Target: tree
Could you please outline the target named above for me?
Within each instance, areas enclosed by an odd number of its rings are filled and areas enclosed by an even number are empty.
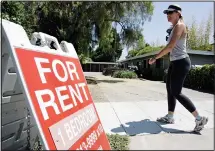
[[[36,30],[37,26],[37,21],[36,10],[37,2],[21,2],[7,1],[3,1],[1,7],[2,14],[1,14],[3,19],[7,19],[8,20],[22,25],[26,31],[29,36],[30,36],[32,32]]]
[[[210,14],[206,23],[205,20],[202,20],[200,24],[198,25],[196,22],[195,18],[193,18],[191,26],[188,31],[188,38],[187,42],[188,48],[195,50],[212,50],[212,45],[210,45],[209,38],[210,40],[211,33],[212,19],[212,15]]]
[[[51,2],[46,1],[42,2],[2,2],[2,14],[3,18],[13,21],[24,26],[29,35],[33,32],[37,31],[44,32],[51,35],[56,37],[60,41],[65,40],[72,43],[79,54],[86,54],[87,50],[95,46],[104,42],[111,43],[112,41],[106,40],[107,37],[111,37],[110,34],[112,30],[112,23],[117,23],[121,27],[121,31],[118,33],[120,38],[120,42],[124,45],[129,46],[138,39],[137,32],[142,30],[142,26],[146,19],[150,20],[153,12],[154,7],[152,2],[127,2],[117,1],[95,2],[83,2],[65,1],[61,2],[59,1]]]
[[[205,22],[206,21],[202,20],[199,26],[198,31],[198,36],[197,40],[198,38],[198,43],[200,46],[204,45],[204,28]]]
[[[122,44],[120,42],[120,37],[116,30],[116,29],[113,28],[110,35],[104,39],[100,41],[99,46],[92,54],[92,59],[93,61],[97,61],[102,62],[102,61],[109,62],[113,62],[117,60],[118,60],[121,55],[123,48],[122,49]]]
[[[194,16],[192,20],[191,28],[189,28],[188,33],[188,41],[187,42],[188,48],[193,49],[195,49],[197,46],[197,26],[196,21]]]
[[[144,36],[140,33],[138,36],[138,40],[134,43],[135,45],[134,49],[136,50],[140,50],[144,48],[145,47],[145,43]]]
[[[205,46],[209,44],[209,40],[211,33],[212,19],[212,15],[210,12],[210,14],[207,21],[205,29],[204,40],[204,44]]]
[[[132,57],[137,56],[137,55],[139,51],[134,49],[132,51],[131,49],[128,53],[127,59],[128,58]]]
[[[134,42],[132,46],[134,48],[132,50],[128,51],[128,56],[126,57],[130,58],[128,57],[132,57],[136,56],[139,51],[145,47],[146,47],[146,43],[145,42],[144,37],[140,31],[138,34],[138,39]]]

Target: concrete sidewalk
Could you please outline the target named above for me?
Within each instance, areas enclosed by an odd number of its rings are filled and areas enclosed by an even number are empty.
[[[158,82],[135,80],[115,79],[110,77],[106,77],[98,74],[93,76],[97,78],[98,84],[94,86],[89,85],[95,104],[97,110],[106,133],[125,135],[129,135],[131,140],[130,145],[130,149],[196,149],[213,149],[214,136],[214,95],[183,88],[183,92],[191,98],[196,106],[201,115],[209,117],[209,121],[200,135],[190,133],[195,126],[195,122],[192,116],[181,104],[177,102],[175,116],[175,124],[162,125],[156,121],[157,117],[164,116],[167,112],[167,106],[165,84],[161,82]]]
[[[201,105],[203,102],[196,104],[199,108],[200,113],[204,114],[204,115],[209,117],[209,121],[205,128],[200,135],[191,133],[195,125],[194,119],[188,112],[184,111],[183,106],[178,104],[175,117],[177,122],[174,124],[161,125],[160,123],[156,122],[156,118],[166,113],[165,108],[165,101],[156,101],[152,102],[146,101],[148,102],[137,102],[133,103],[123,102],[96,103],[96,107],[102,123],[106,133],[125,135],[129,135],[131,140],[130,145],[130,150],[147,149],[147,150],[160,149],[213,149],[214,135],[214,116],[213,111],[209,108],[202,108]],[[209,107],[213,105],[213,101],[204,101]]]
[[[176,107],[175,120],[175,124],[171,124],[161,125],[161,123],[156,122],[157,117],[161,116],[166,114],[166,103],[163,101],[150,101],[145,102],[122,102],[100,103],[95,104],[99,115],[102,122],[107,133],[127,134],[131,136],[136,135],[152,134],[167,133],[183,133],[183,131],[188,132],[192,131],[195,126],[195,122],[193,116],[183,108],[180,104]],[[201,106],[202,103],[197,103],[196,105],[198,108],[200,113],[205,116],[209,117],[208,123],[205,127],[205,129],[210,129],[214,128],[214,115],[212,110],[208,108],[202,108]],[[209,107],[213,105],[213,101],[205,101],[204,103],[209,105]]]
[[[140,150],[138,149],[147,150],[214,150],[214,136],[213,138],[214,133],[214,129],[204,129],[206,130],[202,131],[202,135],[186,134],[167,134],[153,135],[137,136],[131,137],[130,149],[135,150]]]

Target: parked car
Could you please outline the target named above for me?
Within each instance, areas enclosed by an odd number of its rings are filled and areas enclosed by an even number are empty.
[[[200,68],[204,66],[201,65],[191,65],[191,69],[194,69],[200,67]]]

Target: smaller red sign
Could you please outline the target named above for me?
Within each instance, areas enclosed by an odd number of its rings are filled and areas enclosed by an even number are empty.
[[[47,150],[110,150],[110,146],[108,140],[104,131],[87,85],[79,60],[75,58],[51,54],[32,50],[28,50],[21,48],[14,48],[18,59],[16,63],[19,64],[21,71],[19,71],[20,75],[23,76],[24,81],[22,81],[24,87],[30,98],[29,102],[30,104],[45,145]]]

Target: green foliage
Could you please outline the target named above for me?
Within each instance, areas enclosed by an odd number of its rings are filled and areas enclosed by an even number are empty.
[[[114,72],[118,70],[120,70],[120,68],[118,67],[111,67],[107,68],[104,68],[102,74],[106,76],[113,75]]]
[[[163,47],[164,49],[164,46],[154,47],[149,46],[147,47],[146,47],[140,50],[137,54],[138,55],[136,56],[141,55],[151,52],[161,50]]]
[[[134,72],[133,71],[119,70],[120,71],[116,71],[113,73],[113,77],[116,78],[120,78],[133,79],[137,78],[137,74]]]
[[[209,39],[211,35],[212,31],[212,15],[211,13],[208,17],[207,21],[202,20],[200,24],[198,25],[194,17],[193,18],[191,25],[188,28],[188,35],[187,44],[188,48],[192,49],[193,50],[207,50],[211,51],[212,49],[212,45],[210,45]]]
[[[123,48],[122,49],[122,44],[120,42],[120,37],[118,33],[117,34],[116,29],[113,28],[110,33],[106,39],[102,39],[99,43],[99,47],[94,51],[91,53],[91,57],[93,61],[102,62],[115,62],[121,55]]]
[[[139,50],[130,50],[128,53],[128,57],[132,57],[137,56],[137,55],[139,52]]]
[[[1,2],[1,17],[4,19],[14,22],[23,26],[26,31],[29,37],[36,29],[37,27],[37,19],[36,12],[37,14],[36,7],[38,2],[22,2],[8,1],[5,1]]]
[[[129,53],[129,57],[132,57],[141,55],[151,52],[160,50],[166,46],[153,47],[151,46],[147,46],[142,49],[138,50],[130,50]]]
[[[204,65],[203,67],[199,67],[194,69],[191,69],[185,80],[185,86],[193,89],[202,90],[213,92],[214,88],[214,84],[215,68],[215,64],[211,64],[213,65]]]
[[[143,49],[144,48],[146,44],[145,43],[144,37],[141,33],[139,36],[139,39],[137,40],[135,49],[138,50]]]
[[[210,64],[212,65],[204,65],[203,67],[199,67],[191,69],[188,74],[185,80],[184,85],[184,86],[192,89],[205,91],[210,92],[214,92],[214,88],[215,68],[215,64]],[[164,82],[166,82],[166,78],[167,72],[164,76]]]
[[[82,53],[78,55],[79,59],[81,64],[86,64],[88,62],[92,62],[92,59],[86,56],[86,55]]]
[[[147,44],[145,43],[144,36],[140,33],[139,32],[138,39],[137,41],[133,43],[133,49],[132,50],[128,52],[129,57],[131,57],[136,56],[138,52],[142,49],[144,49],[144,46],[145,48]]]
[[[128,46],[137,40],[137,33],[142,30],[143,23],[148,19],[150,20],[154,7],[152,2],[142,2],[144,1],[136,2],[108,1],[103,2],[89,1],[80,2],[70,1],[55,1],[27,2],[25,1],[19,2],[6,1],[2,3],[2,18],[9,20],[22,25],[27,32],[29,36],[34,32],[43,32],[51,35],[55,37],[60,41],[64,40],[73,44],[78,54],[84,53],[88,50],[91,55],[93,48],[97,45],[99,45],[99,52],[112,54],[115,57],[108,57],[112,61],[118,59],[122,51],[122,47],[121,44]],[[121,31],[114,31],[113,23],[117,23],[117,25],[121,27]],[[101,58],[105,59],[105,55],[100,58],[97,54],[93,54],[95,60],[102,60]]]
[[[111,149],[114,150],[129,150],[129,143],[130,141],[128,136],[122,136],[118,134],[107,134],[108,139],[110,143]]]
[[[211,44],[207,44],[205,45],[201,45],[197,47],[192,47],[193,50],[200,50],[207,51],[211,51],[213,47]]]

